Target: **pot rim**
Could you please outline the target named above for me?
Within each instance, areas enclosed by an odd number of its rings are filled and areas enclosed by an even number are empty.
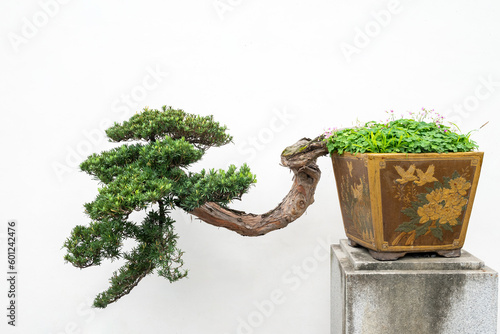
[[[467,152],[452,152],[434,153],[436,152],[430,153],[374,153],[370,152],[360,153],[344,152],[341,154],[336,153],[332,153],[331,156],[338,156],[340,157],[344,156],[351,157],[359,157],[357,156],[365,157],[363,156],[370,157],[380,156],[393,157],[424,157],[426,156],[431,157],[435,157],[454,156],[452,155],[459,156],[467,156],[484,155],[484,151],[471,151]]]

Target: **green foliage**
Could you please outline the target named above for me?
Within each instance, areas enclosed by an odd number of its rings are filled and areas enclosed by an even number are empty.
[[[86,172],[102,182],[107,184],[113,180],[118,174],[122,174],[125,167],[133,169],[148,169],[162,173],[166,173],[173,168],[178,167],[186,167],[202,158],[204,151],[196,148],[190,143],[183,138],[177,140],[167,137],[161,140],[156,140],[147,144],[123,145],[112,150],[89,156],[80,166],[81,170]]]
[[[173,139],[178,139],[182,138],[194,145],[203,148],[225,145],[231,141],[232,137],[225,132],[228,129],[224,126],[220,126],[218,122],[213,121],[213,116],[203,116],[188,114],[181,110],[176,110],[169,107],[163,106],[162,111],[145,108],[142,113],[138,113],[122,124],[116,124],[105,132],[112,141],[143,140],[153,141],[156,139],[161,139],[167,136]]]
[[[409,118],[387,120],[386,122],[378,122],[372,121],[358,127],[339,130],[329,131],[326,140],[326,145],[331,155],[334,151],[341,155],[343,152],[360,153],[423,153],[466,152],[474,150],[478,147],[476,143],[470,139],[470,133],[465,135],[454,132],[450,127],[442,125],[441,116],[436,117],[430,121],[425,121],[426,117],[430,116],[431,112],[423,109],[423,113],[418,114],[415,119]]]
[[[222,170],[216,171],[212,169],[207,173],[204,169],[199,173],[191,174],[178,183],[176,205],[189,212],[207,202],[217,202],[223,205],[229,203],[232,199],[239,198],[247,190],[248,185],[256,182],[255,176],[250,171],[248,166],[244,164],[239,171],[232,164],[227,171]]]
[[[175,222],[168,216],[164,217],[159,213],[155,211],[150,211],[141,226],[137,228],[135,236],[139,244],[131,251],[122,256],[127,260],[126,265],[122,266],[119,270],[114,272],[110,280],[111,284],[110,288],[99,294],[94,301],[94,307],[103,308],[127,294],[138,284],[141,279],[152,272],[156,268],[157,274],[166,278],[171,282],[176,281],[187,276],[187,271],[181,269],[183,263],[181,257],[182,253],[176,246],[178,236],[174,234],[172,224]],[[158,224],[162,219],[165,219],[162,225]]]
[[[186,276],[188,272],[182,269],[182,252],[177,247],[177,236],[174,232],[174,222],[167,213],[177,207],[189,212],[207,202],[216,202],[224,205],[242,196],[256,180],[246,163],[239,169],[232,165],[226,170],[213,170],[194,173],[185,170],[193,163],[201,159],[207,148],[220,146],[230,142],[232,138],[225,132],[227,128],[212,120],[212,116],[204,117],[188,114],[181,110],[163,107],[162,111],[145,109],[122,124],[116,124],[105,132],[112,141],[138,140],[143,142],[122,146],[90,156],[80,165],[81,169],[100,181],[102,186],[94,201],[84,205],[85,211],[92,221],[89,226],[76,226],[64,244],[67,251],[65,260],[80,268],[101,264],[103,260],[125,259],[125,264],[111,277],[109,289],[99,294],[94,301],[94,306],[103,308],[127,294],[137,285],[142,278],[156,270],[157,274],[173,282]],[[140,224],[128,221],[130,213],[144,209],[147,215]],[[123,241],[130,238],[136,240],[136,247],[126,253],[122,249]]]
[[[128,222],[123,222],[120,220],[105,220],[98,222],[91,222],[89,227],[81,226],[76,226],[73,230],[72,237],[66,241],[65,246],[70,252],[65,256],[65,260],[70,262],[80,268],[85,268],[94,265],[100,265],[103,258],[115,259],[119,258],[122,242],[120,235],[134,235],[135,225]]]

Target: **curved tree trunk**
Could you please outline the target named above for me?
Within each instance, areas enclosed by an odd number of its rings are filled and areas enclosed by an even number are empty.
[[[290,223],[299,218],[314,201],[314,195],[317,183],[319,182],[321,172],[319,168],[316,164],[316,159],[321,156],[328,154],[325,143],[322,135],[312,140],[307,138],[303,138],[293,145],[286,148],[281,155],[281,161],[282,165],[291,169],[294,173],[293,184],[289,192],[278,206],[269,212],[262,214],[255,214],[247,213],[222,207],[216,203],[210,202],[190,212],[192,214],[202,220],[212,225],[226,228],[245,236],[256,236],[263,235],[271,231],[285,227]]]

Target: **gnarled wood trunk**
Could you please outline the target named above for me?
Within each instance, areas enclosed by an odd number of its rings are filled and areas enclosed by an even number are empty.
[[[286,148],[281,155],[281,162],[283,166],[290,168],[294,174],[292,187],[289,192],[277,207],[263,214],[255,214],[224,208],[215,203],[209,202],[189,213],[210,224],[228,229],[245,236],[256,236],[263,235],[271,231],[285,227],[290,223],[299,218],[314,201],[315,188],[320,178],[321,172],[315,161],[319,157],[328,154],[323,136],[313,139],[303,138],[293,145]]]

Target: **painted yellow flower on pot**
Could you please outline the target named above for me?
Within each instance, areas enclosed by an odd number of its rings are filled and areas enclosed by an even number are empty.
[[[417,211],[420,217],[421,217],[419,223],[421,224],[425,223],[430,220],[436,220],[440,218],[441,216],[441,207],[439,204],[435,203],[430,203],[423,206],[424,207],[419,207]]]
[[[465,196],[467,192],[468,189],[472,187],[471,186],[470,182],[467,182],[463,177],[459,177],[450,181],[450,185],[451,189],[459,193],[460,195]]]
[[[412,203],[411,207],[403,209],[402,212],[412,220],[400,224],[396,231],[401,232],[394,240],[392,244],[397,245],[407,234],[406,245],[411,245],[418,237],[431,234],[442,241],[444,230],[453,231],[453,227],[461,224],[461,216],[466,207],[468,200],[467,193],[471,187],[471,183],[454,171],[452,178],[443,178],[445,182],[441,183],[436,181],[433,188],[424,193],[417,195],[418,201]]]
[[[468,185],[467,189],[471,187],[469,182],[463,184],[463,187],[459,188],[451,186],[453,179],[450,183],[451,189],[444,189],[442,188],[433,190],[432,192],[426,195],[426,199],[429,203],[422,206],[418,207],[417,212],[420,217],[419,223],[422,224],[430,221],[434,221],[439,219],[439,223],[442,224],[449,223],[452,227],[458,224],[457,218],[461,215],[462,209],[467,203],[467,199],[463,196],[467,192],[463,190]]]

